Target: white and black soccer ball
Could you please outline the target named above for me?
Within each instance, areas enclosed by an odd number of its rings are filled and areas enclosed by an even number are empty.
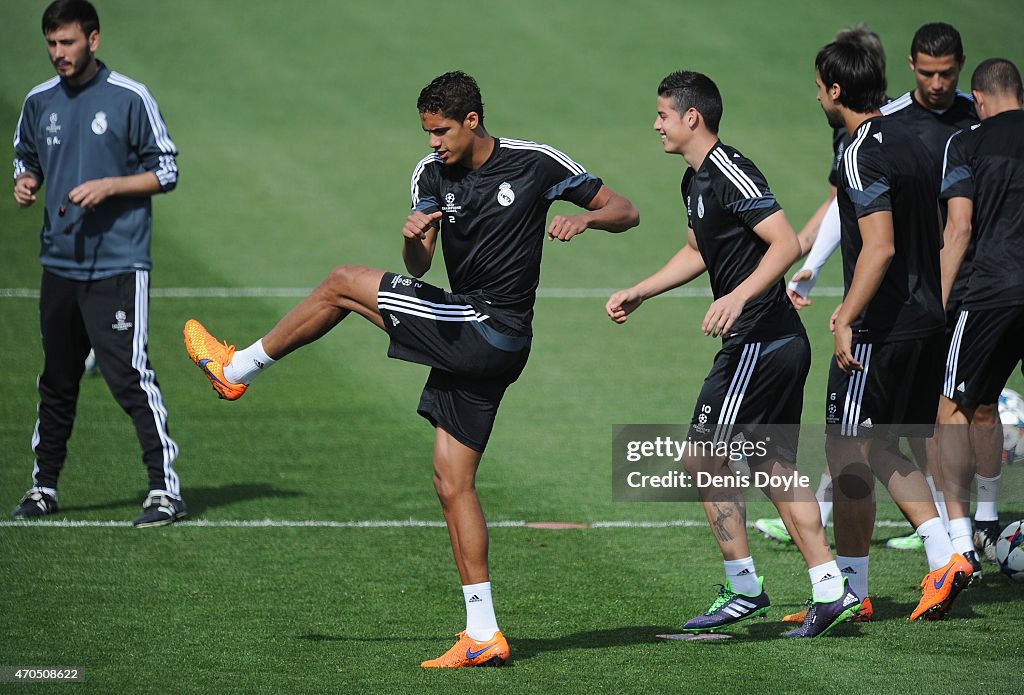
[[[1015,581],[1024,581],[1024,520],[1017,520],[1010,524],[1001,531],[996,543],[996,560],[1002,572]]]
[[[1024,397],[1012,389],[1003,389],[998,400],[998,408],[1003,434],[1003,462],[1011,464],[1019,461],[1024,460]]]

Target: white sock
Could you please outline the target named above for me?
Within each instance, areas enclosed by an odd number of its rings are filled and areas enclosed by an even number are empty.
[[[949,520],[944,498],[944,493],[935,487],[933,475],[926,476],[926,481],[930,489],[936,509],[945,528],[949,530]]]
[[[816,495],[819,505],[822,526],[826,529],[830,517],[833,505],[833,482],[831,476],[827,473],[823,473],[817,490]]]
[[[34,490],[44,493],[52,497],[56,502],[57,498],[57,489],[53,488],[34,486]]]
[[[277,361],[268,356],[264,350],[261,339],[247,348],[235,352],[231,362],[224,367],[224,376],[229,382],[237,384],[239,383],[248,384],[264,370],[269,367]]]
[[[462,586],[466,608],[467,621],[466,632],[470,638],[479,641],[489,641],[499,629],[497,624],[493,606],[490,581],[481,583]]]
[[[955,552],[949,536],[940,518],[936,516],[920,525],[916,530],[924,544],[929,566],[929,571],[933,571],[942,567],[949,563],[951,557]]]
[[[737,560],[723,560],[726,578],[735,592],[749,596],[759,596],[761,591],[752,557],[748,557]]]
[[[949,534],[952,545],[955,552],[962,554],[975,550],[973,542],[972,527],[970,518],[962,517],[961,518],[951,519],[949,523]]]
[[[850,589],[862,600],[868,597],[869,556],[856,557],[850,556],[837,556],[836,561],[843,576],[848,580]]]
[[[993,478],[987,478],[976,474],[975,477],[977,493],[977,509],[974,517],[976,521],[997,521],[998,517],[996,505],[1001,479],[1000,474]]]
[[[815,602],[828,602],[835,601],[843,595],[843,576],[835,560],[828,562],[809,569],[808,571],[812,587],[812,597]]]

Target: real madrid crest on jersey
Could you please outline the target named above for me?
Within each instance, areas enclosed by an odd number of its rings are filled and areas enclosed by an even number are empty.
[[[104,111],[98,111],[95,115],[92,121],[91,126],[92,131],[97,135],[101,135],[105,133],[107,129],[107,117]]]
[[[698,200],[697,215],[699,219],[703,219],[705,209],[704,208],[703,200],[702,195],[698,195]]]
[[[512,189],[511,184],[507,182],[503,182],[499,186],[497,194],[497,201],[501,206],[506,207],[510,206],[515,201],[515,194]]]

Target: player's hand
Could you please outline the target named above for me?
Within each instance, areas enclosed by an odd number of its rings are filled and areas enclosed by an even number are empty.
[[[834,338],[834,352],[837,365],[844,373],[851,374],[855,372],[863,371],[863,366],[852,356],[852,327],[838,316],[843,305],[839,305],[830,319],[830,325]]]
[[[789,298],[793,306],[798,310],[806,307],[812,304],[812,301],[797,291],[794,287],[794,284],[812,279],[812,273],[810,269],[802,269],[795,274],[791,279],[786,291]]]
[[[112,178],[102,178],[84,182],[70,191],[68,195],[69,202],[78,205],[88,211],[93,209],[115,194],[114,184]]]
[[[625,289],[612,294],[606,304],[606,312],[613,321],[619,324],[625,323],[628,315],[638,308],[643,301],[643,298],[635,288]]]
[[[17,178],[14,185],[13,195],[19,207],[27,207],[31,205],[36,201],[37,197],[35,193],[39,188],[39,183],[32,174],[25,174]]]
[[[731,292],[712,303],[702,322],[702,330],[706,336],[718,337],[727,333],[741,314],[745,305],[745,300]]]
[[[402,232],[405,239],[410,240],[416,239],[420,240],[424,240],[429,229],[433,227],[437,228],[436,222],[442,215],[442,211],[436,211],[428,215],[415,209],[408,217],[403,227]]]
[[[547,232],[548,240],[551,241],[557,239],[564,242],[568,242],[575,236],[583,232],[588,228],[585,215],[574,215],[570,216],[556,215],[552,219]]]

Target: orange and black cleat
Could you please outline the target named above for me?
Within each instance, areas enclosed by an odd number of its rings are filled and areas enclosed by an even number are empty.
[[[954,553],[946,565],[927,574],[922,581],[922,598],[909,619],[914,620],[922,617],[927,620],[938,620],[944,617],[958,594],[970,584],[974,568],[962,554]]]
[[[491,667],[501,666],[507,662],[510,657],[510,650],[506,640],[500,631],[495,632],[491,639],[486,641],[479,641],[471,639],[464,631],[457,634],[458,640],[455,645],[443,655],[435,659],[422,662],[420,667],[427,668]]]
[[[224,376],[224,367],[231,362],[235,352],[235,347],[217,341],[197,320],[191,319],[186,322],[184,329],[184,342],[190,358],[204,373],[219,396],[223,399],[233,401],[241,397],[247,391],[247,385],[231,383]]]

